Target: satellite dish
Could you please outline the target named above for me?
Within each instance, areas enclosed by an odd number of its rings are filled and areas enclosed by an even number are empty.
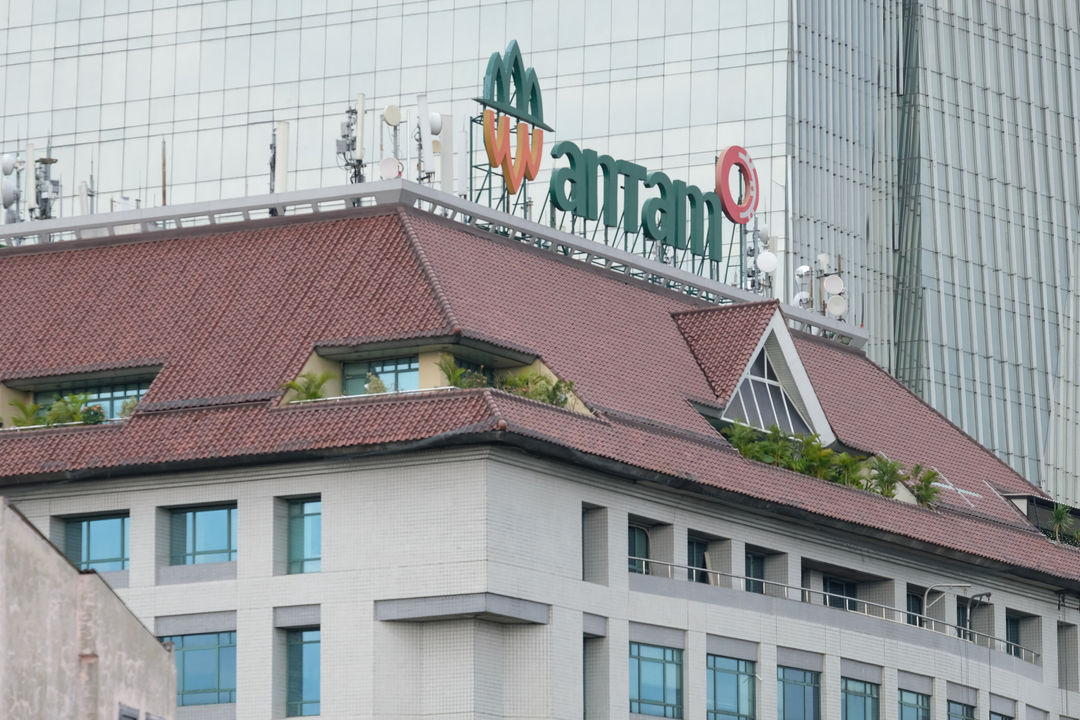
[[[837,295],[844,291],[844,284],[840,276],[835,274],[833,275],[828,275],[823,278],[823,289],[828,293],[832,295]]]
[[[770,238],[769,230],[767,226],[762,225],[758,231],[759,237],[760,240],[765,243],[768,243]]]
[[[15,168],[16,162],[14,157],[10,154],[4,154],[0,160],[0,170],[4,176],[11,175]]]
[[[388,104],[383,111],[383,119],[386,124],[392,127],[395,127],[401,123],[402,119],[400,108],[395,104]]]
[[[801,280],[805,279],[811,272],[810,266],[806,265],[800,265],[795,271],[795,275],[796,279]]]
[[[382,179],[392,179],[400,177],[399,163],[397,159],[392,157],[387,157],[380,161],[379,168]]]
[[[765,273],[770,274],[776,271],[778,264],[778,260],[776,255],[772,251],[765,250],[758,255],[756,262],[758,269]]]
[[[825,253],[820,253],[817,257],[817,262],[822,272],[827,272],[829,268],[829,256]]]
[[[827,312],[835,317],[839,318],[846,312],[848,303],[845,297],[841,295],[834,295],[829,298],[826,304],[826,308]]]
[[[429,124],[431,135],[440,135],[442,128],[442,119],[440,114],[432,111],[429,115]]]
[[[19,195],[17,185],[9,178],[5,178],[0,186],[0,199],[2,199],[2,204],[4,208],[10,208],[18,198]]]
[[[804,291],[800,291],[793,296],[792,300],[792,304],[801,308],[805,308],[809,306],[810,300],[810,296],[808,292]]]

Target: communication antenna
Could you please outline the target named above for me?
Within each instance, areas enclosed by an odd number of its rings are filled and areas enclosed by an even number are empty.
[[[434,145],[433,136],[441,135],[442,127],[442,119],[440,115],[429,111],[426,95],[422,94],[417,96],[418,112],[416,133],[414,137],[417,142],[418,154],[417,170],[418,174],[418,181],[422,183],[433,180],[434,174]]]
[[[400,107],[395,104],[389,104],[382,110],[382,120],[385,125],[390,127],[392,132],[392,154],[394,158],[400,158],[399,131],[399,126],[402,121],[402,117]]]
[[[435,150],[440,156],[440,185],[442,190],[450,194],[455,194],[455,184],[454,163],[455,159],[454,146],[454,133],[453,119],[451,115],[440,114],[441,125],[439,135],[440,139],[432,142]]]
[[[341,157],[350,183],[361,183],[365,181],[364,171],[365,167],[363,137],[365,106],[365,95],[361,92],[357,97],[357,102],[355,107],[346,110],[346,120],[341,123],[341,134],[336,143],[337,154]]]
[[[0,160],[0,173],[2,173],[2,180],[0,180],[0,199],[5,210],[5,223],[10,224],[22,221],[19,211],[19,200],[21,196],[19,186],[23,163],[11,154],[4,154]]]
[[[806,309],[810,307],[811,303],[811,298],[809,292],[805,291],[800,291],[794,295],[792,299],[792,304],[802,309]]]
[[[769,243],[771,238],[767,227],[763,226],[759,228],[756,214],[754,220],[754,228],[752,232],[752,242],[747,244],[746,252],[748,260],[746,271],[746,275],[749,281],[750,289],[766,296],[772,297],[773,276],[779,264],[777,255],[768,249]]]
[[[47,157],[35,158],[35,147],[31,142],[27,147],[26,190],[28,218],[41,220],[54,218],[53,209],[55,201],[61,197],[61,184],[59,180],[52,180],[51,175],[52,165],[58,161],[49,155],[52,146],[47,146]]]

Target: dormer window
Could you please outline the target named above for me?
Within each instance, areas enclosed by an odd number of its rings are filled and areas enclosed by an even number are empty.
[[[34,402],[46,409],[63,396],[72,395],[78,396],[85,395],[87,399],[84,405],[89,406],[100,405],[107,419],[114,419],[125,415],[124,406],[128,403],[128,409],[140,400],[149,388],[150,380],[105,384],[89,384],[62,389],[38,391],[34,392]]]
[[[359,395],[380,392],[399,392],[419,389],[419,355],[411,355],[395,358],[356,362],[344,362],[343,367],[343,395]]]
[[[740,384],[724,414],[724,420],[742,423],[765,430],[776,424],[787,435],[810,435],[811,431],[808,424],[785,390],[777,372],[778,368],[770,361],[766,348],[762,347]]]

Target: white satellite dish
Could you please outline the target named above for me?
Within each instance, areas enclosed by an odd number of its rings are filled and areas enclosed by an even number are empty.
[[[835,317],[839,318],[846,312],[848,303],[845,297],[841,295],[834,295],[829,298],[826,304],[826,308],[827,312]]]
[[[399,163],[397,159],[392,157],[387,157],[380,161],[379,166],[380,174],[382,179],[394,179],[400,177]]]
[[[11,175],[15,169],[16,161],[14,157],[10,154],[4,154],[0,160],[0,171],[4,175]]]
[[[400,124],[402,120],[401,111],[398,105],[394,104],[388,104],[383,111],[383,119],[386,124],[392,127],[395,127]]]
[[[758,254],[756,261],[757,268],[764,273],[770,274],[776,271],[778,264],[777,256],[771,251],[766,250]]]
[[[440,135],[442,128],[442,118],[440,114],[436,112],[431,112],[429,115],[429,127],[432,135]]]
[[[795,273],[795,278],[798,280],[803,280],[811,273],[811,269],[809,265],[804,264],[796,268]]]
[[[0,185],[0,199],[2,199],[2,204],[4,208],[10,208],[18,198],[18,189],[16,184],[11,178],[5,178]]]
[[[767,244],[771,238],[768,227],[763,225],[758,229],[758,234],[759,238],[762,242]]]
[[[793,296],[792,300],[792,304],[796,306],[804,309],[809,306],[810,300],[810,296],[808,292],[804,291],[800,291]]]
[[[844,284],[839,275],[828,275],[823,278],[822,284],[824,291],[832,295],[837,295],[844,291]]]

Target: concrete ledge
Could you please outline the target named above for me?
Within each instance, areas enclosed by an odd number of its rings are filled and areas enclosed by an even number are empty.
[[[475,618],[504,623],[548,624],[550,620],[550,605],[491,593],[473,593],[456,595],[379,600],[375,600],[375,620],[391,621],[428,622],[449,619]]]
[[[237,562],[227,562],[184,565],[171,565],[159,567],[157,573],[157,584],[161,585],[170,584],[191,583],[226,580],[235,580],[237,576]]]
[[[607,619],[608,618],[583,611],[583,634],[588,637],[606,637],[607,631]]]
[[[155,618],[154,630],[157,637],[220,632],[230,632],[236,630],[236,611],[220,611],[218,612],[197,613],[183,615],[163,616]]]
[[[709,654],[756,662],[758,661],[758,644],[754,642],[709,634],[706,638],[706,649]]]
[[[797,649],[778,646],[776,649],[777,665],[792,668],[816,672],[823,672],[824,658],[821,654]]]
[[[841,658],[841,675],[844,677],[877,685],[882,685],[882,669],[881,667],[845,658]]]
[[[633,642],[678,649],[685,649],[685,630],[630,621],[629,626],[629,640]]]
[[[926,695],[932,695],[933,691],[933,678],[926,676],[899,670],[897,680],[898,688]]]
[[[321,625],[321,606],[317,604],[275,607],[273,611],[274,626],[278,628],[316,627]]]
[[[235,720],[236,714],[236,707],[234,703],[226,704],[214,704],[191,706],[178,707],[176,710],[176,720]]]

